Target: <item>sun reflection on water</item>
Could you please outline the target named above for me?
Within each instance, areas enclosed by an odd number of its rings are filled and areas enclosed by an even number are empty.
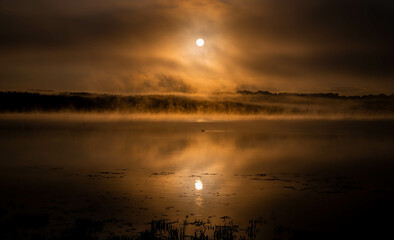
[[[202,180],[196,180],[195,183],[195,189],[198,190],[202,190],[203,189],[203,185],[201,181]]]

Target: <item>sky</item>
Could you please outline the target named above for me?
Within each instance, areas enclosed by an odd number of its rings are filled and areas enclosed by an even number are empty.
[[[274,92],[337,92],[346,95],[394,93],[394,30],[394,1],[388,0],[190,0],[1,0],[0,8],[0,90],[50,89],[61,91],[82,91],[116,93],[199,93],[232,92],[238,90],[266,90]],[[205,41],[204,47],[196,47],[195,40],[202,37]]]

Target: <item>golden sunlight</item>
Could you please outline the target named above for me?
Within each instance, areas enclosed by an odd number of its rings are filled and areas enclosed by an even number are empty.
[[[204,44],[204,40],[200,38],[196,40],[196,43],[198,47],[202,47]]]
[[[196,180],[195,182],[195,186],[196,190],[202,190],[203,186],[202,182],[200,181],[202,180]]]

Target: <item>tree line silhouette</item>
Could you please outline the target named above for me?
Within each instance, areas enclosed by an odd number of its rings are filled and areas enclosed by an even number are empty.
[[[217,95],[212,98],[199,98],[182,95],[135,95],[127,96],[119,95],[97,94],[82,92],[56,93],[46,94],[31,92],[18,92],[12,91],[0,92],[0,112],[4,113],[27,112],[59,112],[64,111],[87,112],[115,112],[138,113],[183,113],[187,114],[196,113],[254,114],[313,114],[336,113],[364,113],[371,114],[375,113],[386,114],[394,114],[394,95],[386,96],[388,95],[345,96],[340,96],[335,93],[300,94],[282,93],[271,93],[267,91],[260,91],[254,92],[243,90],[233,94],[223,96]]]

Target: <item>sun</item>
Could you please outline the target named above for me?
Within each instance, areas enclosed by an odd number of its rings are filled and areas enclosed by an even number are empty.
[[[196,43],[198,47],[202,47],[204,44],[204,40],[200,38],[196,40]]]

